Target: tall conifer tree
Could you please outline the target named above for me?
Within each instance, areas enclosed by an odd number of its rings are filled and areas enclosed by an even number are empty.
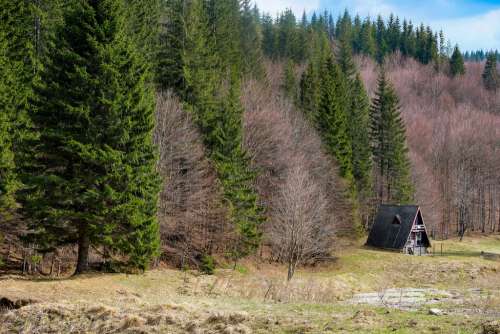
[[[302,110],[305,114],[310,120],[315,120],[316,115],[318,107],[320,95],[319,86],[319,79],[317,74],[317,70],[311,61],[303,73],[301,77],[300,84],[300,92],[299,103]]]
[[[406,143],[405,126],[400,114],[399,105],[399,100],[394,89],[386,77],[384,70],[381,69],[376,93],[372,103],[370,113],[372,150],[377,174],[377,190],[379,203],[387,202],[400,203],[402,204],[410,202],[413,197],[413,186],[411,180],[410,169],[410,165]]]
[[[250,163],[249,158],[242,145],[242,118],[243,110],[240,103],[239,96],[240,89],[237,82],[232,82],[226,96],[220,100],[220,111],[216,117],[216,125],[210,135],[210,147],[219,177],[222,183],[225,198],[230,214],[230,218],[236,229],[238,238],[231,251],[231,256],[235,259],[248,255],[254,252],[260,244],[261,238],[260,226],[263,221],[261,209],[258,204],[257,194],[253,188],[253,182],[256,174],[249,168]]]
[[[243,0],[241,6],[241,26],[240,31],[242,62],[242,70],[245,74],[249,74],[260,79],[264,74],[264,70],[262,62],[263,56],[261,46],[261,38],[258,29],[258,22],[257,22],[252,9],[250,0]]]
[[[337,53],[337,62],[344,75],[349,82],[350,83],[354,78],[356,70],[353,58],[353,54],[351,45],[346,37],[341,37],[340,42],[339,49]]]
[[[370,102],[362,80],[359,74],[357,74],[351,85],[351,103],[348,115],[349,131],[352,147],[352,155],[353,175],[359,195],[364,198],[369,197],[371,190],[371,155],[370,138],[369,134],[370,130],[370,119],[369,114],[370,106]]]
[[[500,80],[497,67],[497,55],[491,51],[488,55],[483,74],[482,75],[484,87],[488,90],[492,91],[496,91],[500,84]]]
[[[23,143],[25,139],[32,136],[33,132],[30,128],[29,109],[29,100],[32,96],[33,86],[37,70],[35,44],[39,35],[40,23],[36,18],[35,12],[36,7],[28,1],[16,1],[0,0],[0,34],[2,34],[4,39],[4,47],[3,49],[5,60],[10,66],[10,71],[16,83],[16,89],[11,91],[10,112],[9,118],[12,123],[10,129],[12,150],[15,154],[14,158],[15,160],[16,169],[20,172],[27,158],[25,154],[26,143]]]
[[[463,57],[458,47],[459,46],[455,46],[454,51],[451,57],[450,62],[450,72],[453,77],[458,76],[465,74],[465,67]]]
[[[14,115],[17,107],[15,97],[17,93],[16,90],[15,72],[13,70],[12,63],[5,53],[8,49],[4,32],[0,30],[0,76],[2,79],[0,82],[0,222],[5,222],[8,217],[15,207],[14,193],[18,186],[17,175],[15,169],[14,156],[12,148]]]
[[[166,0],[163,7],[164,13],[167,18],[161,25],[159,34],[158,49],[156,53],[156,71],[155,80],[158,86],[162,89],[172,89],[179,93],[185,88],[184,65],[184,53],[187,48],[187,38],[186,34],[187,30],[186,22],[187,14],[189,8],[187,4],[186,0]]]
[[[205,7],[203,1],[192,1],[185,9],[185,38],[181,55],[183,84],[178,93],[184,101],[184,108],[193,114],[195,120],[203,135],[204,141],[215,167],[224,192],[224,199],[229,209],[229,218],[234,225],[238,237],[230,253],[236,258],[247,255],[256,249],[260,241],[260,232],[259,228],[262,218],[255,191],[252,186],[255,173],[249,169],[249,160],[242,146],[242,108],[239,101],[240,77],[239,63],[217,48],[225,41],[216,43],[218,36],[213,30],[214,19],[221,15],[212,7]],[[224,46],[231,49],[234,45],[230,42]],[[213,15],[212,20],[208,15]]]
[[[365,55],[373,58],[376,54],[376,50],[375,39],[373,33],[372,24],[370,18],[366,18],[362,24],[360,32],[360,52]]]
[[[341,175],[352,182],[352,148],[348,131],[347,114],[349,106],[348,104],[347,83],[340,68],[330,56],[325,62],[322,68],[323,75],[320,86],[320,96],[318,110],[316,117],[318,127],[321,133],[327,148],[332,155],[336,158],[339,163]]]
[[[41,247],[48,248],[66,244],[78,243],[78,258],[76,273],[87,271],[90,245],[105,245],[110,250],[127,256],[129,265],[143,270],[159,249],[159,236],[156,218],[157,195],[159,190],[159,179],[155,170],[156,154],[152,139],[154,120],[154,95],[148,84],[149,78],[145,61],[136,48],[136,44],[128,37],[125,21],[126,15],[121,0],[78,0],[71,4],[64,16],[64,27],[59,28],[54,44],[44,65],[40,84],[36,87],[34,125],[39,132],[39,138],[32,143],[34,159],[23,208],[31,220],[32,236]]]

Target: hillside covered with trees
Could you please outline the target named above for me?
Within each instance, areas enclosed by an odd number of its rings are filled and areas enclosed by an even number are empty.
[[[298,18],[288,9],[276,17],[263,13],[248,0],[105,0],[43,1],[0,1],[0,267],[47,275],[52,274],[56,263],[64,273],[82,273],[97,267],[105,270],[138,272],[165,261],[179,268],[194,267],[212,273],[215,258],[235,263],[248,256],[259,256],[272,262],[286,264],[290,281],[297,267],[331,259],[333,247],[340,238],[356,239],[370,229],[377,204],[421,204],[433,238],[461,237],[468,231],[500,233],[500,103],[497,53],[489,53],[485,63],[466,61],[476,57],[445,41],[444,34],[396,17],[361,18],[353,13],[315,13]]]

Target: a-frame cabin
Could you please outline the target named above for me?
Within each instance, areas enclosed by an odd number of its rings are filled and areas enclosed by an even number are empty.
[[[379,248],[395,250],[399,250],[408,254],[419,255],[423,255],[427,254],[427,249],[431,246],[423,218],[421,212],[420,207],[412,205],[380,205],[368,238],[366,245]]]

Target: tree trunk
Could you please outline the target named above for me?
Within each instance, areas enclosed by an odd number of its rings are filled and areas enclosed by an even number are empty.
[[[78,257],[76,270],[75,275],[81,274],[88,271],[88,258],[90,245],[90,241],[88,233],[87,224],[82,224],[80,228],[79,234],[78,249]]]

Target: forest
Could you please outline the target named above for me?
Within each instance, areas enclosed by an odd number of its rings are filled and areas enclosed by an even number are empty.
[[[4,1],[0,3],[0,267],[35,275],[80,274],[93,270],[137,273],[164,263],[180,268],[194,268],[210,274],[221,260],[237,265],[242,258],[257,257],[286,266],[289,281],[298,267],[330,260],[338,240],[360,238],[369,231],[378,204],[420,204],[433,239],[442,240],[472,232],[500,233],[500,82],[497,64],[498,52],[466,51],[450,43],[441,31],[393,15],[362,18],[354,12],[305,14],[300,18],[287,8],[275,17],[261,11],[249,0],[42,0]]]

